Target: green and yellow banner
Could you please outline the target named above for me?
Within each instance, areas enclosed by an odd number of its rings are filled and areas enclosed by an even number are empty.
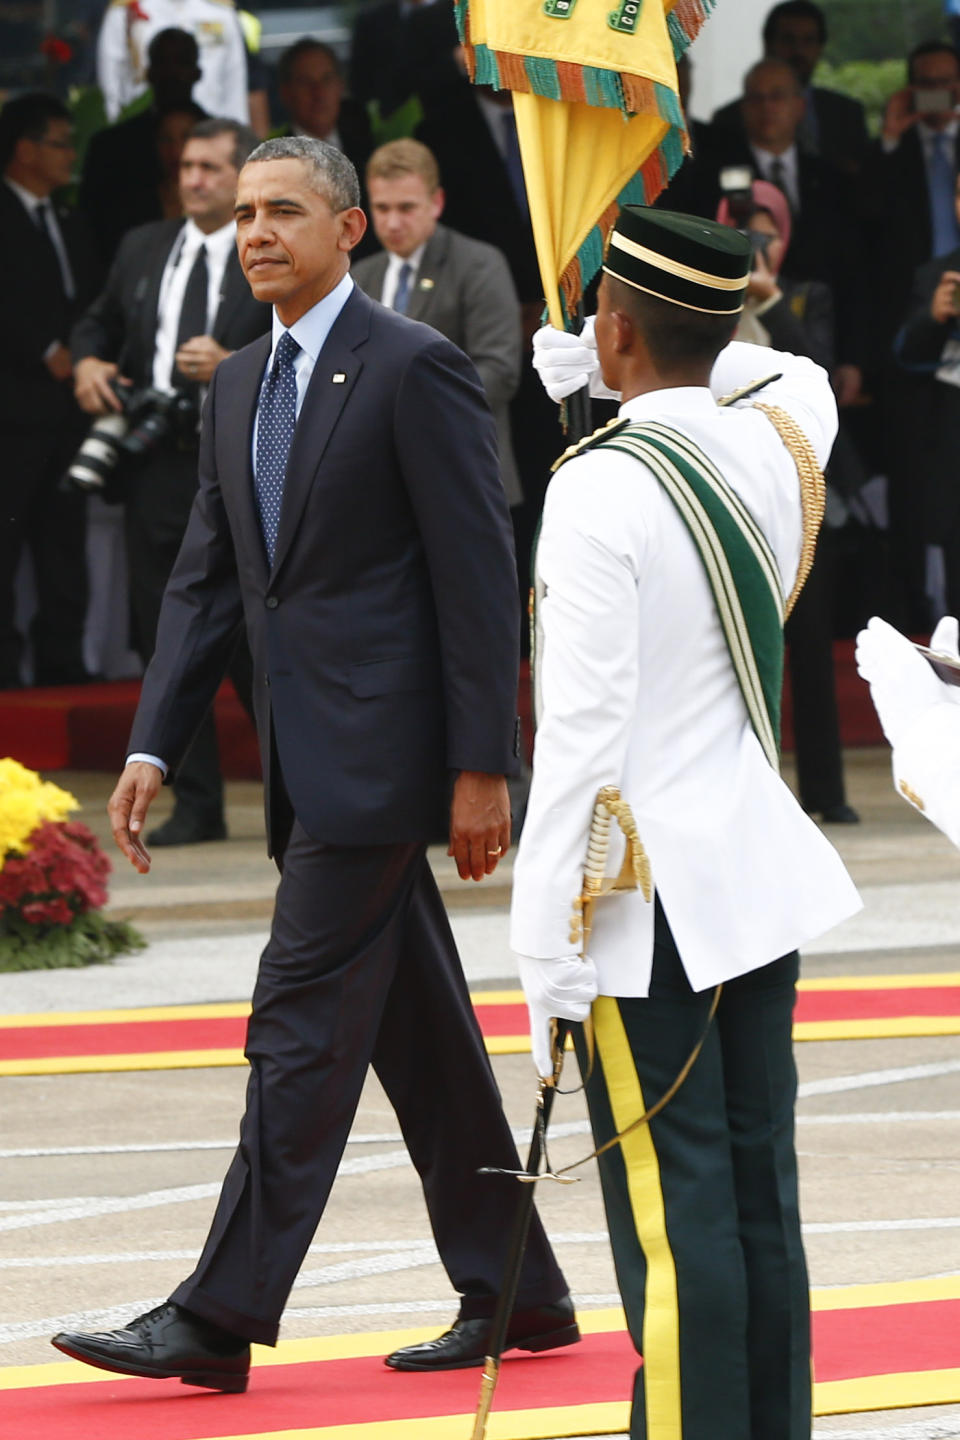
[[[456,0],[457,19],[472,81],[512,91],[532,223],[551,322],[563,328],[602,261],[603,248],[620,203],[651,204],[681,164],[687,147],[686,125],[678,96],[676,62],[697,34],[716,0]]]

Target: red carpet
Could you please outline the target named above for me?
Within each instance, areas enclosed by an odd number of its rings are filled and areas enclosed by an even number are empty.
[[[478,1393],[479,1371],[420,1376],[389,1371],[380,1357],[393,1347],[434,1330],[284,1342],[277,1351],[255,1349],[255,1368],[247,1396],[223,1396],[179,1386],[110,1376],[70,1362],[0,1370],[4,1434],[36,1440],[60,1440],[65,1433],[89,1440],[229,1440],[256,1436],[279,1440],[387,1440],[393,1436],[466,1440]],[[960,1282],[954,1279],[814,1292],[815,1414],[960,1401]],[[489,1432],[492,1440],[516,1440],[623,1429],[635,1358],[617,1309],[583,1313],[583,1344],[565,1351],[533,1357],[512,1356],[504,1363]]]
[[[90,1071],[183,1068],[241,1064],[248,1005],[239,1003],[44,1015],[0,1016],[0,1074],[36,1074]],[[820,979],[801,982],[795,1018],[796,1040],[896,1037],[960,1033],[960,973]],[[526,1009],[518,990],[475,993],[474,1003],[490,1054],[521,1053],[529,1049]]]
[[[69,768],[114,771],[120,767],[140,689],[138,680],[83,686],[0,692],[0,755],[11,755],[29,768],[45,771]],[[834,648],[842,740],[846,746],[882,744],[883,739],[866,685],[857,676],[853,658],[853,641],[837,641]],[[217,700],[216,716],[223,772],[227,779],[259,779],[259,757],[253,729],[229,682],[224,683]],[[528,667],[523,663],[518,702],[528,751],[531,744]],[[789,684],[784,693],[783,736],[784,749],[792,750],[793,742]]]
[[[101,684],[0,692],[0,756],[11,756],[29,768],[44,771],[66,769],[120,771],[140,689],[139,680]],[[215,713],[223,772],[228,779],[259,779],[261,772],[255,732],[229,680],[221,688],[216,701]]]

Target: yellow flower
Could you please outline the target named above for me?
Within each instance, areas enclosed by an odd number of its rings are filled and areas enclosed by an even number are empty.
[[[79,808],[79,802],[69,793],[51,782],[43,781],[39,775],[10,758],[0,759],[0,870],[8,853],[25,853],[28,837],[42,822],[63,820],[74,810]]]

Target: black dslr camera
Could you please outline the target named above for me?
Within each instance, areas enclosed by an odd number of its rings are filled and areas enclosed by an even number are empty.
[[[181,391],[165,392],[150,388],[135,390],[111,381],[111,386],[123,409],[97,418],[94,422],[66,473],[66,484],[87,493],[114,492],[125,464],[147,456],[168,437],[185,437],[197,428],[198,407],[193,397]]]

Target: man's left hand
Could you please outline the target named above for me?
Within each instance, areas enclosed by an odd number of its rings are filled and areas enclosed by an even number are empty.
[[[537,1073],[546,1078],[553,1074],[553,1059],[551,1049],[551,1020],[560,1018],[581,1023],[586,1019],[598,992],[598,982],[595,964],[588,956],[571,956],[556,958],[537,958],[517,954],[521,982],[528,1007],[533,1058]]]
[[[461,771],[454,785],[450,818],[450,839],[447,853],[455,858],[460,878],[479,881],[495,870],[500,858],[509,849],[511,833],[509,796],[504,776],[479,772]]]
[[[177,368],[191,380],[201,384],[208,384],[220,362],[231,352],[219,345],[212,337],[204,335],[191,338],[177,349],[175,359]]]

